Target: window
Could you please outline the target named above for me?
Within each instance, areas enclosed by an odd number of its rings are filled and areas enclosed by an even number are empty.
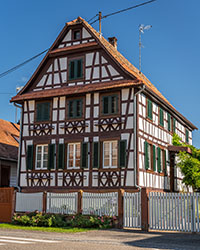
[[[36,121],[38,122],[45,121],[49,121],[50,119],[50,102],[43,102],[39,103],[36,103]]]
[[[38,169],[47,169],[48,165],[48,145],[46,144],[44,145],[37,145],[36,148],[36,163],[35,168]]]
[[[160,126],[164,126],[164,112],[162,108],[158,109],[160,110],[159,115],[159,122]]]
[[[82,117],[83,109],[83,99],[76,99],[72,100],[69,100],[68,103],[68,118],[74,119],[75,118],[80,118]]]
[[[189,142],[189,132],[187,128],[185,132],[186,141],[187,145]]]
[[[116,168],[118,164],[117,165],[118,155],[118,141],[104,141],[103,144],[103,167],[106,168]]]
[[[145,168],[146,170],[148,169],[152,169],[150,170],[156,171],[156,149],[155,145],[149,144],[146,140],[144,145],[145,149]]]
[[[172,128],[171,120],[171,116],[168,112],[168,131],[171,132]]]
[[[76,40],[80,39],[81,37],[81,31],[79,30],[74,30],[73,33],[73,39]]]
[[[80,168],[81,152],[81,143],[70,143],[69,142],[68,147],[67,154],[68,152],[67,161],[67,168],[69,169],[73,169]]]
[[[152,101],[148,99],[147,100],[147,117],[152,120],[153,115],[152,106]]]
[[[108,115],[117,114],[118,112],[118,95],[116,94],[114,95],[106,96],[102,96],[102,114],[104,115]]]
[[[69,80],[74,80],[79,79],[83,77],[83,60],[81,59],[77,59],[75,60],[70,60],[69,63],[69,74],[68,76]]]

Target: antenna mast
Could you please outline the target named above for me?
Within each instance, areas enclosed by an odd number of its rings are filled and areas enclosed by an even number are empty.
[[[101,33],[102,35],[101,30],[101,23],[102,17],[102,13],[103,12],[99,11],[99,33],[101,38]]]

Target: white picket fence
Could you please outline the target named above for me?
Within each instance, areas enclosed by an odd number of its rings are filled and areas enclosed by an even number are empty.
[[[82,212],[83,214],[96,215],[103,216],[101,215],[113,216],[117,216],[118,214],[118,194],[117,192],[107,193],[88,193],[84,192],[83,194],[82,201]]]
[[[149,211],[150,229],[161,230],[177,231],[192,232],[200,232],[200,193],[163,193],[151,192],[149,196]]]
[[[124,195],[123,201],[124,207],[124,211],[123,216],[124,216],[123,220],[124,224],[124,227],[133,228],[140,228],[141,226],[141,194],[140,192],[132,193],[125,192]]]
[[[52,213],[71,214],[76,214],[77,212],[77,204],[78,194],[77,192],[71,193],[52,193],[48,192],[47,195],[47,213]]]
[[[41,212],[43,208],[43,193],[18,193],[17,191],[16,196],[16,200],[15,211],[18,212],[32,212],[37,210],[37,211]]]

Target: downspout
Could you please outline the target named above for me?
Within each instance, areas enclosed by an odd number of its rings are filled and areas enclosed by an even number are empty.
[[[138,92],[134,94],[133,110],[134,112],[133,121],[134,119],[133,123],[134,127],[134,140],[133,144],[134,150],[134,164],[135,168],[133,169],[135,169],[134,174],[134,179],[135,187],[139,189],[140,191],[141,189],[141,187],[137,185],[137,149],[138,151],[137,146],[137,95],[141,93],[141,92],[145,90],[145,85],[143,85]]]
[[[22,119],[23,117],[22,106],[18,105],[19,104],[14,103],[14,105],[16,108],[20,108],[21,109],[20,124],[20,131],[19,144],[18,155],[17,170],[17,185],[16,187],[20,193],[21,189],[19,185],[19,174],[21,163],[21,146],[22,142],[21,144],[22,140]]]

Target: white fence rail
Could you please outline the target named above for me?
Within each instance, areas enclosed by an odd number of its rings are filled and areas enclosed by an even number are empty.
[[[47,212],[50,213],[54,213],[69,214],[73,214],[77,213],[77,209],[78,193],[74,193],[76,192],[72,193],[47,193]]]
[[[124,202],[123,200],[124,206],[124,216],[123,221],[124,227],[133,228],[140,228],[141,226],[141,193],[139,192],[133,193],[129,193],[125,192],[124,195]]]
[[[149,196],[149,206],[150,208],[149,213],[150,225],[150,229],[161,230],[179,231],[190,232],[200,232],[200,193],[161,193],[151,192]]]
[[[117,192],[107,193],[85,193],[84,191],[82,199],[82,213],[85,214],[96,215],[103,216],[101,215],[113,216],[117,216],[118,214],[118,194]]]
[[[36,210],[41,212],[43,208],[43,193],[18,193],[17,191],[16,196],[16,200],[15,211],[18,212],[31,212],[36,211]]]

